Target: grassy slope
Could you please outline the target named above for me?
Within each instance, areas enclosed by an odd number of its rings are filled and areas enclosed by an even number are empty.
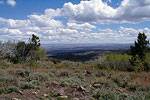
[[[21,100],[26,100],[30,98],[34,100],[46,100],[46,98],[53,98],[53,100],[62,100],[58,94],[59,90],[63,90],[65,94],[62,94],[69,97],[65,100],[71,100],[71,99],[76,97],[80,99],[81,100],[109,100],[107,99],[114,100],[150,100],[150,72],[140,72],[142,73],[128,72],[115,71],[107,70],[100,70],[96,67],[79,63],[71,62],[66,62],[67,64],[62,63],[54,64],[45,61],[36,66],[36,68],[34,72],[30,70],[29,66],[20,64],[16,65],[9,63],[6,61],[1,61],[0,64],[1,67],[0,72],[0,100],[10,100],[13,98],[21,98]],[[66,81],[68,85],[64,88],[61,84]],[[57,86],[52,85],[52,82],[57,82]],[[101,85],[98,87],[94,87],[95,83]],[[85,90],[79,89],[80,86],[84,87]],[[40,92],[36,95],[34,95],[35,90],[36,91]],[[24,94],[22,95],[17,91],[20,91]],[[30,93],[31,95],[27,94]]]

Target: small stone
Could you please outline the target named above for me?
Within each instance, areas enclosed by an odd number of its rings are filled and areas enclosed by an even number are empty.
[[[50,85],[57,86],[60,84],[58,82],[54,81],[50,83],[52,84]]]
[[[100,84],[94,84],[93,87],[98,88],[102,87],[102,85]]]
[[[84,87],[80,86],[78,88],[79,91],[86,91],[86,89]]]
[[[44,97],[48,97],[48,94],[43,94]]]
[[[74,99],[70,99],[73,100],[80,100],[77,98],[72,98]]]
[[[86,90],[85,93],[90,93],[90,91]]]
[[[85,71],[87,75],[88,73],[90,76],[91,72],[89,71]]]
[[[64,91],[65,90],[61,89],[57,91],[57,95],[59,96],[63,96],[64,95]]]
[[[62,81],[61,86],[65,87],[69,86],[68,82],[63,82]]]
[[[60,99],[67,99],[69,97],[65,95],[62,96],[59,96]]]
[[[16,98],[12,98],[12,100],[22,100],[17,98]]]
[[[54,98],[50,98],[49,100],[56,100]]]
[[[37,92],[32,92],[32,94],[37,95],[39,93]]]
[[[18,94],[19,92],[22,96],[23,94],[23,92],[22,91],[18,91]]]

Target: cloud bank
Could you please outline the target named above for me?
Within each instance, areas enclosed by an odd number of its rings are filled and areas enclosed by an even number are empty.
[[[44,14],[39,15],[37,14],[29,15],[27,19],[25,20],[16,20],[12,19],[0,18],[0,40],[4,41],[9,40],[27,41],[29,37],[33,34],[34,34],[38,35],[41,39],[42,43],[133,43],[133,42],[136,38],[138,33],[144,31],[150,38],[150,29],[149,27],[138,29],[128,27],[124,27],[120,26],[119,28],[114,30],[110,28],[102,29],[104,28],[98,28],[98,25],[108,23],[106,24],[117,23],[136,23],[144,21],[149,21],[150,19],[150,6],[150,1],[148,0],[123,0],[118,8],[114,8],[110,6],[106,3],[102,2],[102,0],[91,0],[87,1],[81,1],[79,4],[65,3],[62,8],[59,8],[55,10],[53,9],[46,9]],[[63,18],[68,21],[65,21],[59,18]],[[16,4],[12,3],[12,6]],[[12,0],[7,0],[10,1],[14,1]]]
[[[118,8],[114,8],[110,6],[106,3],[101,0],[91,0],[89,1],[81,1],[80,4],[72,4],[71,2],[67,3],[64,4],[63,8],[61,8],[61,11],[62,15],[67,16],[71,19],[74,20],[84,22],[92,22],[109,23],[123,23],[127,22],[129,23],[133,23],[150,20],[150,0],[123,0]]]

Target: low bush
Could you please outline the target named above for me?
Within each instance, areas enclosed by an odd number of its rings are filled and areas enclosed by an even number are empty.
[[[51,78],[52,77],[56,77],[54,73],[52,72],[48,72],[49,77]]]
[[[22,89],[34,89],[35,88],[35,84],[34,86],[31,82],[24,82],[26,83],[22,83],[21,86]]]
[[[119,100],[119,96],[114,92],[107,90],[102,89],[100,90],[95,94],[92,96],[97,100]]]
[[[1,69],[0,69],[0,76],[5,75],[9,74],[5,71],[7,70]]]
[[[36,80],[40,81],[41,82],[48,81],[49,79],[49,75],[45,73],[41,72],[43,73],[36,72],[34,73],[29,75],[29,81]]]
[[[149,71],[150,71],[150,53],[147,53],[144,60],[144,67],[145,65],[144,70]]]
[[[76,76],[80,79],[84,79],[85,77],[85,75],[83,73],[79,72],[80,73],[75,73],[75,77]]]
[[[122,79],[115,77],[117,78],[113,78],[113,80],[119,87],[123,87],[123,88],[127,86],[128,82],[124,80],[120,80]]]
[[[54,75],[55,76],[60,76],[60,74],[61,72],[57,70],[53,70],[52,72]]]
[[[70,73],[67,71],[62,71],[64,72],[60,72],[60,76],[67,76],[68,77]]]
[[[143,86],[137,83],[129,83],[126,88],[127,88],[127,90],[135,92],[136,91],[144,91],[145,90]]]
[[[68,83],[72,86],[77,85],[81,85],[82,82],[81,79],[80,79],[77,77],[68,77],[70,78],[66,78],[59,81],[63,82],[64,82],[64,81]]]
[[[129,67],[130,69],[130,65],[131,66],[129,61],[131,58],[131,56],[124,54],[126,55],[118,54],[108,54],[107,56],[103,57],[100,58],[104,60],[100,60],[99,64],[99,68],[104,69],[111,69],[116,70],[127,71],[128,69]]]
[[[126,100],[150,100],[150,92],[135,92],[134,94],[130,95],[127,96]]]
[[[0,87],[0,95],[4,93],[6,93],[6,91],[4,87]]]
[[[5,74],[4,76],[0,76],[0,84],[4,84],[2,85],[9,84],[15,84],[17,82],[17,78],[9,75],[6,76]]]
[[[101,71],[97,73],[96,76],[99,77],[103,77],[101,76],[107,77],[108,75],[109,74],[104,71]]]
[[[40,85],[42,83],[38,80],[33,80],[29,82],[32,83],[34,85]]]
[[[93,83],[96,84],[101,84],[102,85],[101,89],[103,87],[107,87],[115,89],[117,88],[117,85],[110,80],[102,80],[104,81],[100,81]]]
[[[30,72],[31,71],[27,70],[21,68],[19,69],[14,69],[9,71],[10,74],[15,74],[20,76],[23,77],[29,76]]]
[[[14,86],[8,86],[6,90],[8,94],[9,93],[14,92],[18,92],[20,89],[18,87]]]

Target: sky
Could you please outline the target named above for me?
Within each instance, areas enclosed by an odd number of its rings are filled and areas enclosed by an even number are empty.
[[[119,43],[133,43],[136,39],[139,32],[144,32],[150,40],[150,0],[0,0],[0,41],[6,41],[10,40],[14,41],[26,41],[34,34],[40,37],[42,44],[61,43]]]

